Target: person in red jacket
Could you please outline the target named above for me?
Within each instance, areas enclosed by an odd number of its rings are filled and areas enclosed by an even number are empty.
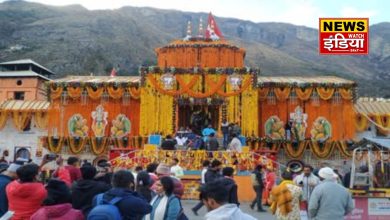
[[[74,181],[76,181],[81,179],[82,175],[81,176],[80,166],[80,162],[79,158],[75,157],[70,157],[67,159],[67,163],[68,165],[64,168],[68,170],[70,175],[72,185]]]
[[[27,220],[40,208],[43,201],[47,197],[47,192],[42,183],[36,182],[36,177],[38,174],[39,166],[35,164],[26,164],[17,169],[16,174],[17,172],[18,179],[8,184],[6,188],[6,192],[9,204],[9,210],[15,212],[11,220]]]
[[[48,181],[46,188],[48,194],[46,198],[43,202],[43,206],[31,216],[30,220],[83,220],[84,217],[81,211],[72,208],[71,199],[71,195],[70,191],[65,182],[58,179],[52,179]]]

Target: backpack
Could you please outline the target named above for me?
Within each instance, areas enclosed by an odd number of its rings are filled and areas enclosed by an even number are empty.
[[[179,214],[177,216],[176,220],[189,220],[187,216],[185,215],[184,210],[182,206],[181,201],[178,197],[174,196],[173,196],[168,200],[166,208],[165,213],[164,219],[166,219],[169,207],[170,202],[174,199],[178,199],[179,200],[180,208]]]
[[[122,200],[122,197],[114,197],[111,201],[107,202],[103,200],[103,197],[104,193],[103,193],[96,195],[96,203],[97,205],[92,209],[88,215],[87,220],[121,220],[122,218],[121,214],[118,208],[115,204]]]

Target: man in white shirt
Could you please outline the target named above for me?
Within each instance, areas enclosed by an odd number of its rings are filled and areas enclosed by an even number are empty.
[[[295,177],[294,180],[293,180],[296,185],[301,187],[303,191],[303,197],[302,201],[308,203],[308,202],[310,199],[311,194],[313,190],[320,182],[319,178],[312,173],[313,169],[310,165],[305,165],[303,169],[303,173]]]
[[[174,158],[172,164],[171,168],[170,169],[171,174],[178,179],[181,179],[184,175],[183,169],[179,164],[179,160],[176,158]]]
[[[233,133],[232,136],[233,139],[231,141],[229,145],[229,148],[227,148],[231,151],[242,152],[242,145],[240,140],[237,135]]]

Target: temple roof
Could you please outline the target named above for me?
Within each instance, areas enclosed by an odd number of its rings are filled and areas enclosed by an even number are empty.
[[[356,103],[355,106],[357,113],[359,113],[367,115],[379,115],[390,114],[390,99],[383,99],[365,98],[359,98]]]
[[[4,62],[0,63],[0,66],[20,65],[25,64],[30,64],[35,66],[43,70],[44,70],[47,75],[51,75],[55,74],[54,72],[45,67],[30,59],[20,59],[22,60],[17,60]]]
[[[13,100],[5,100],[7,101],[0,102],[0,110],[5,111],[30,111],[32,112],[45,111],[49,108],[50,102],[46,101],[39,101],[35,100],[33,101]]]
[[[67,76],[67,77],[54,80],[53,83],[59,84],[62,83],[77,83],[96,84],[117,83],[119,84],[124,83],[132,84],[137,85],[140,83],[141,77],[137,76],[117,76],[113,77],[109,76]]]
[[[42,75],[30,70],[27,70],[23,71],[0,71],[0,78],[4,78],[19,77],[38,77],[49,81],[50,79]]]
[[[274,87],[287,86],[303,87],[314,86],[324,86],[324,87],[328,86],[347,87],[356,86],[356,83],[353,81],[334,76],[318,76],[308,77],[300,76],[302,77],[294,76],[272,76],[268,77],[266,76],[262,76],[257,78],[257,85],[261,87],[269,87],[276,86]]]
[[[157,48],[157,49],[177,47],[226,47],[231,48],[245,50],[243,49],[238,47],[225,40],[220,40],[214,41],[210,39],[199,38],[193,37],[195,38],[191,38],[188,40],[175,40],[164,46],[160,48]]]

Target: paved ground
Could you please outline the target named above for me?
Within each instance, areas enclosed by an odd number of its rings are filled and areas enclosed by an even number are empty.
[[[184,207],[185,213],[190,220],[203,220],[206,213],[206,209],[207,208],[203,207],[198,211],[199,216],[195,216],[191,210],[191,208],[195,206],[196,205],[198,201],[192,200],[182,200],[182,203]],[[251,215],[257,219],[262,220],[274,220],[275,218],[268,212],[258,212],[250,209],[249,204],[250,203],[242,203],[240,207],[242,211]]]

